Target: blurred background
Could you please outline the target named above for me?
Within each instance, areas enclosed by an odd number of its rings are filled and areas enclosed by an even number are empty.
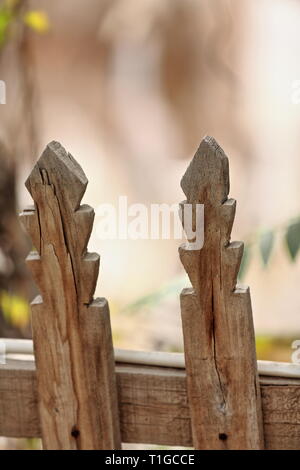
[[[231,194],[238,202],[233,238],[245,241],[246,247],[239,281],[250,285],[257,340],[258,358],[289,362],[291,340],[300,338],[300,260],[297,256],[300,245],[300,132],[300,49],[300,2],[295,0],[88,0],[51,0],[0,0],[0,79],[6,82],[6,104],[0,107],[0,337],[30,337],[29,302],[37,292],[23,261],[31,245],[20,228],[16,213],[31,202],[23,183],[49,140],[59,140],[82,166],[90,182],[83,201],[96,208],[102,203],[117,204],[119,195],[127,195],[129,203],[175,203],[183,200],[180,179],[204,135],[213,135],[229,157],[231,173]],[[101,266],[96,295],[107,297],[110,303],[115,346],[136,349],[156,349],[168,351],[182,351],[182,339],[179,300],[180,289],[189,285],[178,258],[178,240],[98,240],[97,217],[88,249],[101,253]]]

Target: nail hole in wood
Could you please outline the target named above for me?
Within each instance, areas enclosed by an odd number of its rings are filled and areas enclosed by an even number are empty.
[[[80,431],[75,427],[74,426],[71,432],[72,438],[73,436],[76,440],[79,436],[80,434]]]
[[[220,433],[219,435],[219,439],[223,441],[227,440],[227,436],[228,437],[226,433]]]

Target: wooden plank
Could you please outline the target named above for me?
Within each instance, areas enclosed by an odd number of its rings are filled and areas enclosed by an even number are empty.
[[[27,261],[42,295],[32,303],[32,322],[34,349],[37,366],[37,380],[39,409],[44,449],[115,449],[120,447],[120,438],[116,382],[110,322],[108,306],[105,299],[92,300],[99,270],[99,255],[87,252],[87,245],[92,228],[95,211],[87,205],[79,206],[87,185],[87,179],[81,168],[59,143],[52,142],[47,147],[28,178],[26,185],[35,203],[35,209],[23,212],[22,218],[37,251],[30,253]]]
[[[272,385],[262,387],[262,397],[264,406],[263,410],[264,418],[265,440],[267,449],[300,449],[300,387],[289,384],[284,386]]]
[[[11,437],[41,437],[40,420],[38,408],[35,362],[31,361],[17,361],[9,360],[6,365],[0,364],[0,436]]]
[[[199,250],[194,250],[189,242],[180,248],[180,257],[194,289],[185,289],[181,296],[181,305],[188,392],[192,423],[193,441],[196,449],[263,449],[263,435],[260,390],[258,384],[254,331],[249,289],[236,285],[238,272],[243,252],[243,242],[230,242],[230,236],[235,214],[236,202],[228,198],[229,188],[229,176],[228,159],[214,139],[206,137],[202,142],[191,163],[181,181],[181,185],[187,199],[182,205],[192,204],[195,212],[196,204],[204,204],[204,246]]]
[[[121,419],[121,428],[122,442],[193,447],[191,429],[190,412],[187,401],[186,372],[182,369],[136,365],[116,364],[119,406]],[[6,365],[0,365],[0,436],[15,437],[41,437],[40,420],[38,410],[36,374],[34,361],[9,360]],[[262,394],[262,400],[265,442],[265,449],[283,449],[300,450],[300,379],[284,379],[260,376],[260,386]]]
[[[187,446],[192,445],[189,412],[186,393],[185,370],[127,365],[117,366],[117,376],[119,395],[122,441],[132,443],[145,443],[166,445]]]

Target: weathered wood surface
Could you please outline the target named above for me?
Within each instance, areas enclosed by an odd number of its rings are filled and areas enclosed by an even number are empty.
[[[28,256],[27,261],[42,295],[36,298],[32,304],[32,324],[35,356],[37,365],[38,398],[43,444],[45,449],[115,449],[120,447],[120,438],[112,341],[108,306],[105,299],[92,300],[99,270],[99,258],[97,254],[87,252],[87,245],[92,228],[95,211],[87,205],[79,206],[87,185],[87,179],[81,168],[59,143],[53,142],[47,146],[25,184],[35,202],[35,208],[24,211],[21,217],[36,250]]]
[[[190,412],[187,400],[186,373],[184,369],[118,364],[116,366],[122,442],[141,443],[193,447],[191,428]],[[17,361],[9,360],[6,365],[0,365],[0,436],[17,437],[41,437],[41,429],[38,408],[37,389],[35,365],[33,361]],[[260,376],[260,385],[262,401],[265,442],[265,449],[300,450],[300,379],[284,379]]]
[[[201,250],[192,250],[189,242],[180,248],[180,257],[194,289],[185,289],[181,296],[181,305],[188,393],[194,446],[198,449],[263,449],[262,421],[260,392],[258,381],[253,322],[249,289],[235,285],[243,252],[243,242],[230,242],[230,236],[235,214],[236,202],[232,199],[228,199],[229,189],[229,170],[227,157],[213,138],[205,137],[181,181],[181,185],[187,199],[182,205],[189,204],[204,204],[204,244]]]

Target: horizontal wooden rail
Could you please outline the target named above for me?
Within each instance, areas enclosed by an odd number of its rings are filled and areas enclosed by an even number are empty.
[[[173,357],[173,353],[161,353],[161,357],[166,358],[164,366],[153,366],[139,364],[139,353],[132,354],[127,352],[127,359],[130,363],[116,363],[117,380],[120,415],[122,441],[130,443],[145,443],[175,446],[192,446],[190,415],[187,399],[186,375],[184,367],[166,367],[167,359]],[[15,437],[37,437],[41,436],[37,399],[36,370],[34,360],[22,360],[8,359],[7,364],[0,366],[0,436]],[[269,377],[260,375],[260,383],[262,398],[265,444],[267,449],[299,449],[300,437],[300,378]],[[132,363],[134,355],[137,363]],[[149,359],[152,356],[147,353]]]
[[[140,351],[114,348],[115,361],[118,363],[135,364],[139,364],[143,365],[184,369],[185,367],[184,353],[174,353],[151,351]],[[266,376],[288,378],[300,378],[300,365],[291,363],[257,360],[259,375]],[[32,340],[9,339],[0,339],[0,341],[5,342],[5,350],[8,355],[16,355],[20,354],[25,355],[33,355],[33,344]]]

